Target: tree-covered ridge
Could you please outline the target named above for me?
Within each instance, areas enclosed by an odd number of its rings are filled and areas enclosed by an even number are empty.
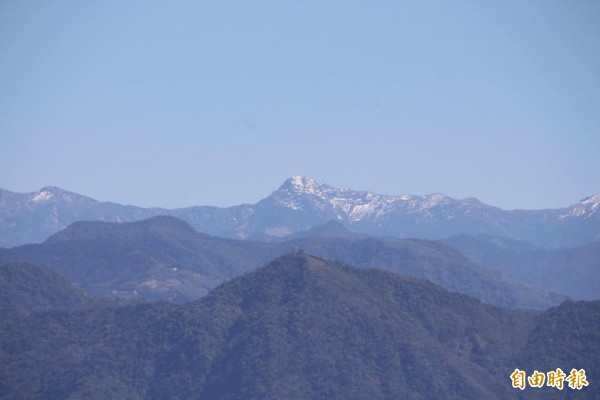
[[[74,287],[67,279],[50,268],[19,262],[0,263],[0,310],[11,311],[27,315],[32,312],[53,309],[65,309],[84,305],[87,300],[83,293]]]
[[[301,253],[282,256],[265,267],[222,284],[199,301],[181,305],[159,303],[82,307],[46,310],[16,317],[9,326],[0,326],[0,398],[63,399],[285,399],[474,399],[539,398],[544,391],[530,388],[522,392],[511,387],[509,376],[515,368],[544,370],[586,368],[591,385],[581,391],[552,392],[545,398],[598,399],[596,360],[600,359],[600,302],[567,303],[540,314],[500,309],[463,295],[449,292],[429,282],[374,269],[358,269]]]

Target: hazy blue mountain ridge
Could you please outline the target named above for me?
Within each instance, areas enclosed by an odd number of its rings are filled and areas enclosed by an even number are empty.
[[[51,266],[83,289],[102,296],[168,300],[180,302],[198,299],[221,282],[258,268],[274,258],[291,251],[303,250],[319,256],[357,266],[378,268],[427,279],[451,290],[465,293],[490,303],[511,308],[545,309],[564,300],[565,296],[506,279],[499,273],[471,262],[455,250],[443,244],[425,240],[389,239],[370,237],[326,237],[318,236],[271,243],[225,238],[198,233],[189,224],[174,217],[160,216],[140,221],[125,223],[113,223],[92,221],[75,223],[54,235],[41,244],[33,244],[0,250],[0,261],[23,261]]]
[[[585,300],[600,299],[600,241],[593,242],[578,246],[568,248],[550,249],[538,247],[531,244],[497,237],[460,235],[440,240],[444,243],[456,249],[475,263],[491,267],[500,272],[505,276],[519,281],[568,295],[573,298]]]
[[[573,246],[600,239],[600,195],[590,197],[569,207],[553,210],[516,210],[508,211],[487,205],[473,198],[458,200],[438,193],[424,196],[408,195],[393,196],[337,188],[303,177],[292,177],[268,197],[253,205],[246,204],[225,208],[198,206],[170,210],[161,208],[143,208],[98,201],[53,187],[44,188],[37,193],[19,194],[0,189],[0,246],[9,247],[22,244],[40,242],[73,222],[81,220],[97,220],[113,222],[135,221],[158,215],[173,215],[188,222],[198,231],[223,237],[274,239],[306,230],[335,219],[353,231],[370,235],[435,239],[462,234],[484,234],[530,241],[538,245],[548,247]]]

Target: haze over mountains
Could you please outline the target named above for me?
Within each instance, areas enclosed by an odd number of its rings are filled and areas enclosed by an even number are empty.
[[[0,262],[21,261],[50,266],[90,293],[111,297],[170,300],[180,302],[198,299],[220,283],[253,270],[283,254],[302,250],[315,255],[357,266],[383,269],[416,277],[428,279],[450,290],[468,294],[489,303],[511,308],[545,309],[566,300],[566,296],[506,279],[492,270],[471,262],[456,251],[442,244],[425,240],[405,240],[368,237],[333,237],[313,236],[275,243],[223,238],[199,233],[186,223],[173,217],[161,216],[129,223],[78,222],[52,236],[42,244],[33,244],[0,250]]]
[[[476,263],[488,266],[493,268],[507,277],[522,282],[538,286],[567,295],[573,298],[591,300],[600,298],[600,241],[569,248],[553,249],[541,248],[526,242],[518,241],[498,237],[461,235],[439,240],[454,248]]]
[[[141,399],[398,399],[582,399],[599,398],[597,361],[600,357],[600,310],[599,195],[560,210],[504,211],[473,199],[457,200],[438,194],[423,196],[387,196],[330,187],[296,176],[258,204],[226,208],[198,207],[168,210],[103,203],[52,187],[33,194],[0,193],[0,225],[4,244],[35,239],[42,242],[0,248],[0,399],[130,398]],[[515,369],[543,371],[585,369],[590,386],[581,390],[545,388],[521,391],[510,386],[510,375]],[[567,298],[594,300],[574,303]]]
[[[268,197],[252,205],[245,204],[226,208],[198,206],[170,210],[158,208],[144,208],[99,201],[54,187],[46,187],[35,193],[21,194],[0,189],[0,246],[10,247],[22,244],[40,242],[73,222],[81,220],[99,220],[113,222],[135,221],[158,215],[169,215],[184,219],[200,232],[234,238],[270,240],[303,231],[332,220],[338,221],[355,232],[378,236],[406,237],[436,239],[462,234],[476,235],[483,234],[527,241],[545,247],[563,247],[580,245],[600,239],[600,194],[582,200],[568,207],[552,210],[503,210],[483,203],[473,198],[457,200],[438,193],[424,196],[409,195],[393,196],[337,188],[303,177],[292,177]]]

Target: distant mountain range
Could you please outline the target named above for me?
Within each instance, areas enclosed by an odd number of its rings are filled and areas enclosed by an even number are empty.
[[[292,254],[278,258],[265,267],[222,284],[201,300],[181,305],[162,303],[111,305],[82,304],[81,296],[55,273],[25,264],[0,264],[0,308],[3,312],[0,327],[0,399],[200,399],[223,400],[297,399],[446,399],[450,400],[559,399],[600,399],[598,361],[600,357],[600,302],[568,302],[540,314],[496,308],[461,294],[451,293],[427,281],[373,269],[357,269],[305,254]],[[571,369],[584,369],[589,386],[576,390],[569,388],[566,379],[564,391],[552,387],[516,389],[511,386],[510,374],[518,368],[528,373],[562,370],[569,376]]]
[[[35,193],[20,194],[0,189],[0,246],[9,247],[29,243],[38,243],[72,223],[81,220],[97,220],[111,222],[135,221],[158,215],[171,215],[188,222],[200,232],[231,238],[271,240],[306,230],[333,220],[338,221],[355,232],[379,236],[437,239],[461,234],[501,236],[518,240],[525,240],[537,245],[547,247],[576,246],[600,239],[600,194],[585,199],[569,207],[551,210],[503,210],[483,203],[473,198],[457,200],[438,193],[424,196],[409,195],[393,196],[337,188],[303,177],[292,177],[268,197],[251,206],[246,204],[225,208],[198,206],[177,209],[145,208],[98,201],[54,187],[46,187]]]
[[[198,233],[187,223],[173,217],[160,216],[128,223],[78,222],[52,236],[42,244],[32,244],[0,250],[0,262],[26,262],[50,266],[80,287],[91,293],[107,297],[119,297],[180,302],[198,299],[220,283],[253,270],[286,253],[301,251],[356,266],[376,268],[430,280],[450,290],[468,294],[488,303],[511,308],[546,309],[565,300],[566,296],[504,278],[500,273],[474,263],[446,245],[426,240],[388,239],[372,237],[328,237],[320,235],[318,228],[311,232],[316,235],[280,242],[264,242],[224,238]],[[331,232],[331,224],[324,225],[324,232]],[[340,234],[339,227],[333,231]]]
[[[504,238],[481,235],[477,236],[461,235],[439,240],[459,251],[465,256],[476,263],[494,268],[505,276],[512,279],[551,290],[579,299],[600,299],[600,242],[594,242],[579,246],[569,248],[553,249],[541,248],[526,242],[512,240]]]

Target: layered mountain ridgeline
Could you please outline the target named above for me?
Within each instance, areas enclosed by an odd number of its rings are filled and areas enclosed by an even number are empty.
[[[198,302],[179,305],[156,303],[57,311],[42,311],[19,318],[10,330],[0,324],[0,398],[57,399],[79,398],[184,399],[499,399],[514,398],[592,399],[600,396],[597,362],[600,357],[600,302],[565,303],[540,315],[496,308],[463,295],[451,293],[429,282],[371,269],[356,269],[304,254],[283,255],[265,267],[221,285]],[[580,391],[528,388],[523,392],[511,386],[510,375],[516,368],[541,371],[585,369],[589,385]],[[25,287],[24,296],[34,290]]]
[[[0,261],[24,261],[51,266],[80,287],[96,295],[114,297],[135,297],[152,300],[185,301],[201,297],[218,284],[230,278],[259,267],[275,257],[269,245],[256,242],[220,238],[198,233],[188,224],[173,217],[160,216],[145,220],[129,223],[78,222],[52,236],[42,244],[21,246],[10,249],[0,249]]]
[[[169,300],[179,302],[197,299],[221,282],[255,269],[278,256],[291,251],[305,250],[316,255],[357,266],[379,268],[427,279],[451,290],[468,294],[490,303],[511,308],[545,309],[563,301],[565,297],[505,279],[500,274],[471,262],[456,251],[442,244],[429,241],[368,238],[338,238],[316,237],[277,243],[267,243],[244,240],[225,239],[198,233],[188,224],[175,218],[165,216],[129,223],[79,222],[56,234],[42,244],[21,246],[10,249],[0,249],[0,261],[24,261],[51,266],[83,289],[103,296]]]
[[[264,241],[275,242],[279,242],[290,241],[300,239],[320,237],[333,238],[354,238],[356,239],[369,237],[369,235],[363,234],[350,230],[342,223],[336,220],[330,220],[323,224],[314,226],[305,230],[300,231],[281,237],[271,237],[255,235],[254,239],[263,239]]]
[[[467,294],[488,303],[510,308],[545,309],[566,300],[566,296],[537,287],[520,283],[516,280],[507,279],[495,271],[472,262],[453,249],[428,240],[407,239],[403,240],[368,237],[355,239],[341,238],[314,237],[286,242],[279,245],[287,251],[301,249],[318,256],[355,266],[380,269],[429,280],[449,290]]]
[[[145,208],[101,202],[54,187],[46,187],[35,193],[19,194],[0,189],[0,246],[8,247],[42,241],[75,221],[86,220],[98,220],[116,222],[134,221],[158,215],[171,215],[185,220],[200,232],[226,237],[243,238],[274,239],[308,229],[331,220],[339,221],[356,232],[378,236],[408,237],[433,239],[462,234],[486,234],[530,241],[541,246],[553,247],[579,245],[600,239],[600,195],[585,199],[569,207],[555,210],[521,210],[507,211],[487,205],[473,198],[458,200],[439,194],[421,196],[411,195],[392,196],[332,187],[304,177],[294,177],[285,181],[283,185],[269,196],[255,204],[223,208],[200,206],[169,210],[157,208]]]
[[[594,242],[584,245],[571,248],[551,249],[539,248],[529,243],[502,238],[487,236],[474,236],[462,235],[441,240],[442,242],[458,250],[468,258],[476,263],[492,267],[507,277],[553,291],[565,294],[575,299],[591,300],[600,298],[600,242]]]

